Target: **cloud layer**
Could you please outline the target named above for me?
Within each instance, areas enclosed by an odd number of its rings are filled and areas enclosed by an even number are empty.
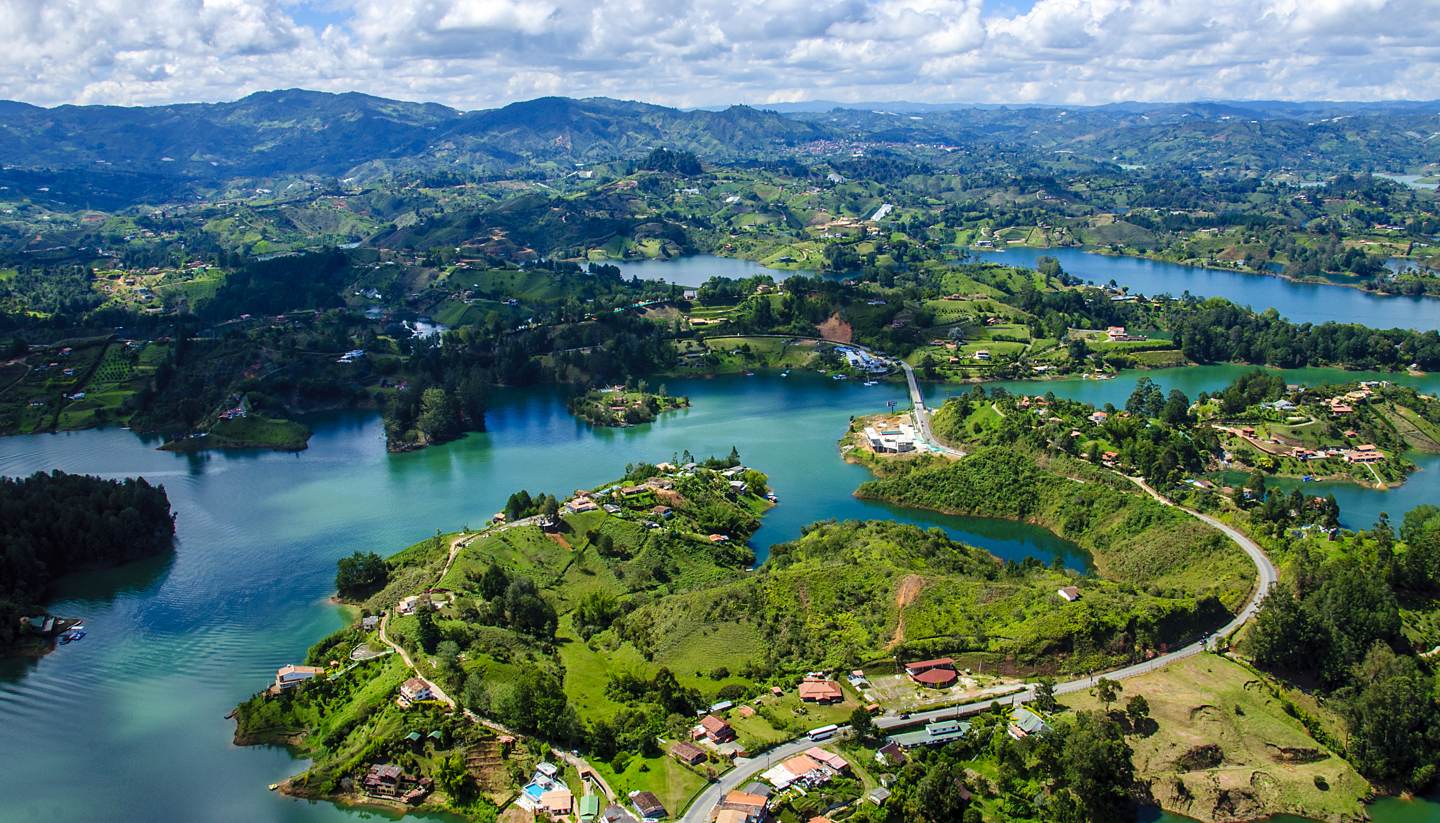
[[[685,106],[810,100],[1101,103],[1125,100],[1260,99],[1432,99],[1440,96],[1440,19],[1431,0],[1035,0],[1027,11],[977,0],[516,0],[0,0],[0,97],[42,103],[142,104],[233,99],[256,90],[295,86],[439,102],[467,110],[548,94],[611,96]]]

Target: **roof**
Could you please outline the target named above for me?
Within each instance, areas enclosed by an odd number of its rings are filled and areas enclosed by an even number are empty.
[[[700,726],[712,735],[730,731],[730,725],[724,720],[713,715],[707,715],[700,721]]]
[[[705,752],[701,748],[686,741],[677,741],[670,748],[670,753],[686,762],[705,758]]]
[[[388,764],[377,764],[370,767],[369,774],[372,776],[387,779],[396,780],[403,774],[403,770],[398,765]]]
[[[799,685],[798,692],[801,700],[817,700],[841,698],[843,693],[838,683],[831,681],[804,681]]]
[[[539,800],[541,807],[548,810],[569,812],[573,805],[574,799],[572,793],[566,788],[557,788],[543,793]]]
[[[277,678],[282,680],[291,679],[301,679],[316,676],[324,672],[322,667],[295,665],[285,665],[277,670]]]
[[[580,798],[579,805],[579,813],[582,815],[597,815],[599,812],[599,796],[594,794],[588,794]]]
[[[734,790],[727,793],[720,802],[723,807],[749,812],[758,815],[764,811],[767,801],[767,797],[738,790]]]
[[[647,791],[639,791],[631,794],[630,799],[637,809],[645,816],[665,816],[669,814],[656,795]]]
[[[848,763],[844,758],[837,754],[825,750],[818,747],[811,747],[804,752],[804,755],[837,771],[842,771],[848,768]]]
[[[928,745],[938,745],[963,738],[971,725],[964,721],[951,720],[928,724],[924,729],[893,735],[888,738],[888,742],[894,743],[904,748]]]
[[[636,819],[631,813],[622,807],[612,803],[605,808],[601,815],[602,819],[610,823],[635,823]]]
[[[954,662],[952,658],[945,657],[936,659],[914,662],[904,665],[907,671],[917,672],[935,668],[954,668]]]
[[[803,753],[785,760],[782,764],[786,770],[797,777],[802,776],[822,769],[822,764],[814,758]]]
[[[954,669],[938,668],[932,668],[911,674],[912,679],[922,684],[941,685],[947,685],[954,682],[958,676]]]
[[[749,823],[750,816],[743,811],[735,809],[717,809],[715,813],[714,823]]]

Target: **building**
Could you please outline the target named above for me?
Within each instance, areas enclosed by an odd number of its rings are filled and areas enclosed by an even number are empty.
[[[323,674],[325,670],[321,667],[309,666],[286,665],[278,669],[275,677],[274,686],[277,691],[283,691],[288,690]]]
[[[712,811],[712,818],[718,823],[729,821],[736,823],[763,823],[767,813],[767,797],[738,790],[734,790],[727,793]]]
[[[390,764],[377,764],[371,766],[362,782],[363,787],[366,793],[385,797],[395,797],[400,794],[402,781],[404,777],[403,770],[398,766]]]
[[[1010,735],[1016,739],[1022,739],[1031,735],[1042,735],[1050,732],[1051,728],[1040,716],[1025,707],[1021,706],[1015,708],[1012,718],[1007,730]]]
[[[800,699],[804,702],[815,702],[824,704],[841,702],[843,698],[843,693],[840,686],[837,682],[826,680],[805,680],[799,685],[798,692]]]
[[[903,453],[915,451],[917,438],[915,428],[907,423],[901,423],[897,425],[880,428],[869,426],[865,428],[864,433],[866,441],[873,451],[880,453]]]
[[[848,762],[841,755],[816,747],[811,747],[803,753],[838,774],[844,773],[850,769]]]
[[[681,762],[692,766],[697,765],[706,759],[706,755],[703,749],[687,741],[677,741],[668,749],[671,755]]]
[[[877,787],[866,793],[865,797],[866,801],[878,806],[883,806],[892,793],[887,789],[882,787]]]
[[[576,514],[594,511],[598,508],[596,503],[588,497],[582,496],[577,496],[565,504],[565,508],[572,513]]]
[[[732,727],[724,720],[714,715],[706,715],[692,732],[692,737],[696,739],[705,738],[716,744],[728,742],[735,739],[736,735]]]
[[[670,815],[656,795],[647,791],[637,791],[630,794],[630,800],[644,823],[656,823],[665,819]]]
[[[637,819],[628,811],[622,807],[612,803],[606,807],[601,814],[600,819],[604,823],[638,823]]]
[[[599,795],[593,794],[588,794],[580,798],[578,806],[578,816],[581,823],[596,823],[600,817],[600,799]]]
[[[556,788],[542,793],[538,805],[538,811],[556,818],[568,818],[572,813],[574,806],[574,799],[572,793],[566,788]]]
[[[893,735],[887,738],[887,744],[892,743],[905,750],[926,746],[942,745],[963,738],[968,732],[971,723],[957,720],[931,722],[921,730]]]
[[[951,658],[940,658],[906,664],[905,673],[911,680],[920,685],[932,688],[944,688],[953,685],[959,677]]]
[[[875,757],[876,761],[883,766],[900,766],[907,762],[908,758],[902,746],[892,740],[887,742],[877,750]]]
[[[786,760],[763,773],[761,777],[781,791],[797,783],[806,787],[822,785],[834,777],[838,772],[806,753],[802,753]]]
[[[1080,590],[1075,586],[1066,586],[1057,590],[1057,595],[1062,599],[1068,602],[1074,602],[1080,598]]]
[[[1346,461],[1352,463],[1367,464],[1380,462],[1385,459],[1383,452],[1379,451],[1375,445],[1371,444],[1362,444],[1349,451],[1345,455]]]
[[[429,683],[418,677],[412,677],[404,682],[400,688],[401,697],[410,704],[431,699],[433,695]]]

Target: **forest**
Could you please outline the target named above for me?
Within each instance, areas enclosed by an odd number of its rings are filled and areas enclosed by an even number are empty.
[[[170,550],[175,532],[169,501],[164,488],[152,485],[142,478],[117,481],[56,471],[21,478],[0,478],[0,634],[0,650],[19,638],[19,618],[42,605],[49,586],[59,577],[78,570],[114,566]]]

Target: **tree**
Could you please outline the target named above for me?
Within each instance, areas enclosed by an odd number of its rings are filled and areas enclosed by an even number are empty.
[[[1102,677],[1096,682],[1094,693],[1095,695],[1105,707],[1108,715],[1110,705],[1114,703],[1119,697],[1119,695],[1123,688],[1117,681]]]
[[[1047,713],[1052,713],[1058,710],[1059,705],[1055,692],[1055,680],[1050,677],[1041,677],[1035,687],[1034,705],[1041,711]]]
[[[358,551],[347,557],[338,559],[335,583],[339,596],[346,600],[360,600],[384,587],[388,580],[388,566],[380,556],[374,552],[362,553]]]
[[[1412,657],[1398,655],[1385,644],[1376,642],[1354,672],[1354,685],[1343,691],[1343,711],[1349,732],[1347,753],[1361,773],[1376,780],[1419,788],[1418,781],[1433,779],[1433,768],[1423,771],[1440,750],[1440,718],[1428,679]]]
[[[461,414],[459,402],[442,388],[433,387],[425,389],[421,397],[420,413],[416,422],[417,428],[432,442],[441,442],[457,437],[462,428]]]
[[[1132,729],[1138,730],[1150,718],[1150,708],[1146,699],[1143,695],[1135,694],[1128,699],[1125,710]]]
[[[1318,625],[1313,615],[1288,588],[1276,586],[1262,601],[1248,640],[1250,651],[1257,664],[1267,669],[1298,673],[1317,671],[1322,660],[1325,642],[1323,627]]]
[[[485,600],[494,600],[504,594],[510,583],[509,577],[505,570],[497,564],[492,562],[481,576],[480,585],[480,591]]]
[[[430,653],[434,652],[440,640],[440,632],[434,621],[432,612],[428,605],[421,606],[417,614],[417,629],[416,634],[418,643],[425,652]]]
[[[1127,820],[1134,818],[1130,790],[1134,782],[1132,752],[1115,724],[1095,713],[1083,712],[1076,716],[1074,723],[1064,732],[1059,763],[1062,801],[1056,810],[1059,819],[1065,822]]]
[[[869,711],[862,707],[857,707],[851,712],[850,726],[857,739],[864,745],[871,745],[879,739],[879,731]]]

